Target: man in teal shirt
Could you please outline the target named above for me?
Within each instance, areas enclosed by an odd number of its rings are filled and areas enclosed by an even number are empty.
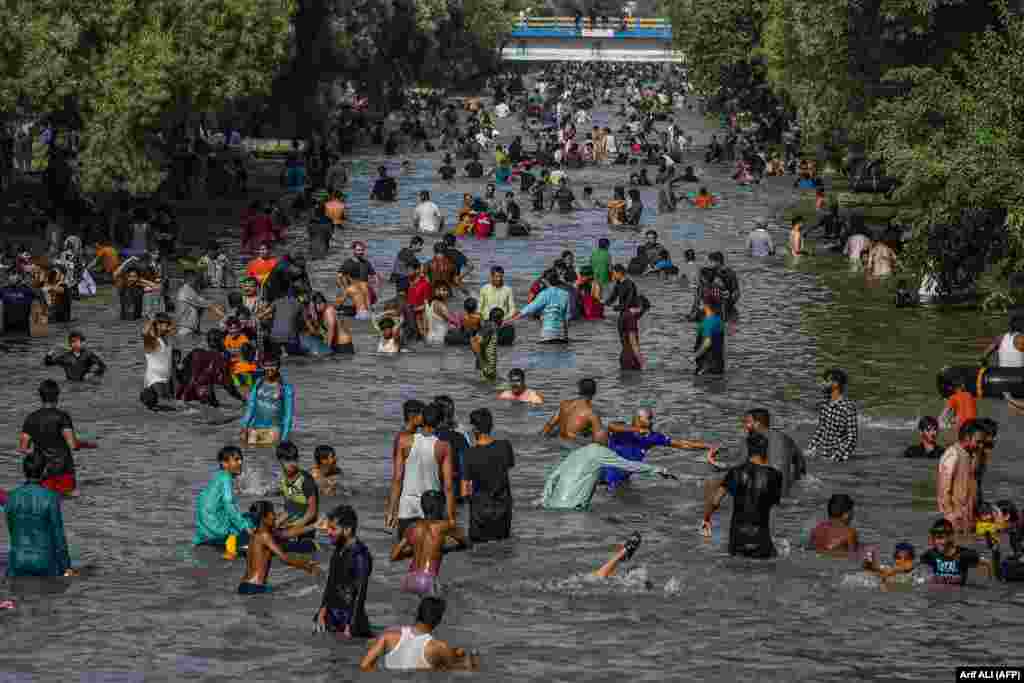
[[[291,384],[286,383],[280,371],[280,357],[268,354],[263,360],[264,375],[254,386],[249,393],[246,411],[242,418],[241,441],[243,445],[258,445],[265,446],[274,445],[289,440],[293,425],[294,405],[294,390]]]
[[[23,462],[23,469],[27,482],[10,493],[6,503],[6,510],[10,547],[7,572],[8,577],[32,576],[43,577],[57,577],[73,574],[65,533],[61,508],[61,495],[42,486],[41,481],[47,466],[47,457],[39,451],[26,456]]]
[[[557,275],[552,273],[547,276],[548,286],[539,293],[534,299],[513,316],[505,320],[503,324],[508,325],[518,320],[522,317],[540,313],[542,318],[541,343],[552,343],[557,344],[568,343],[569,297],[568,292],[560,287],[561,282]]]
[[[591,501],[603,467],[612,467],[643,476],[657,475],[667,478],[676,478],[664,468],[624,459],[620,457],[613,451],[599,444],[591,444],[571,451],[547,477],[543,497],[543,508],[554,510],[573,510],[584,511],[589,510]]]
[[[598,282],[603,292],[610,281],[610,252],[609,254],[610,241],[606,238],[599,238],[598,245],[592,252],[590,258],[590,265],[594,273],[594,277]]]
[[[196,529],[192,545],[224,545],[230,535],[238,536],[238,546],[247,545],[247,532],[255,527],[254,521],[240,513],[233,489],[234,479],[240,475],[242,470],[243,456],[241,450],[234,446],[226,446],[218,452],[218,460],[221,468],[205,488],[199,494],[196,506]]]

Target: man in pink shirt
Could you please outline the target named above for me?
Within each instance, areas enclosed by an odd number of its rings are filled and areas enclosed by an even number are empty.
[[[937,502],[939,510],[952,525],[958,534],[973,533],[975,528],[977,498],[976,463],[986,435],[983,429],[975,420],[969,420],[960,428],[958,442],[948,447],[939,462],[936,486]]]

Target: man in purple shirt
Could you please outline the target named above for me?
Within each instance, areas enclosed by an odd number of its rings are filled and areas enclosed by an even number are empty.
[[[690,450],[707,450],[709,462],[713,460],[718,448],[701,441],[674,439],[662,433],[654,431],[654,415],[651,409],[642,408],[637,411],[631,425],[620,423],[612,423],[608,425],[609,438],[608,447],[621,457],[628,460],[642,462],[652,447],[667,447]],[[629,479],[630,474],[614,467],[603,467],[600,480],[608,485],[611,491]]]

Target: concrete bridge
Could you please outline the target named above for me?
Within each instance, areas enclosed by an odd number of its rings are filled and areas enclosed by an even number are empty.
[[[502,59],[506,61],[597,61],[620,62],[683,62],[683,55],[672,48],[672,26],[665,19],[651,18],[632,18],[627,21],[616,19],[594,25],[585,17],[578,24],[572,17],[534,17],[520,21],[510,35],[509,41],[502,51]]]

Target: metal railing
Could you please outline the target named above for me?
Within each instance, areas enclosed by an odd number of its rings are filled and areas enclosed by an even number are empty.
[[[662,36],[671,36],[672,25],[664,18],[636,18],[609,17],[607,22],[600,20],[592,22],[589,17],[584,17],[578,21],[573,17],[528,17],[516,21],[512,31],[513,35],[527,36],[532,35],[585,35],[592,33],[608,34],[626,36],[630,35],[643,36],[657,35]]]

